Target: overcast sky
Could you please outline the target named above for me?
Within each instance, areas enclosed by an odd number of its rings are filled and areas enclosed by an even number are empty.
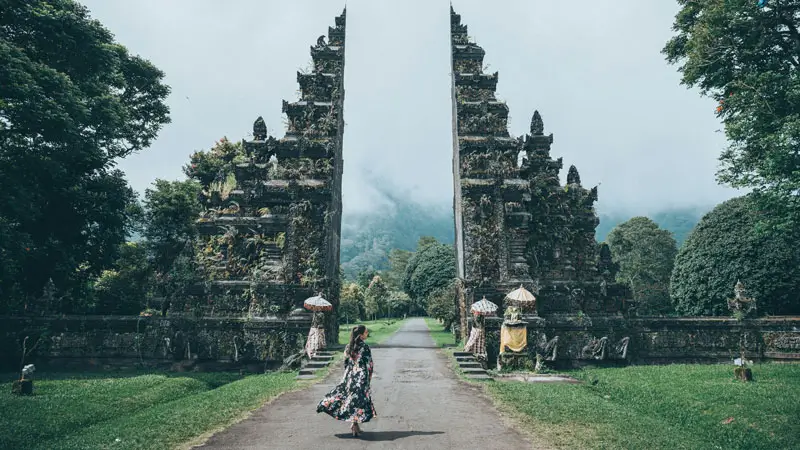
[[[527,132],[533,110],[541,111],[547,133],[554,133],[553,157],[564,157],[563,180],[570,163],[578,166],[584,186],[600,185],[599,211],[643,214],[667,207],[715,204],[736,194],[717,185],[714,177],[725,140],[714,114],[715,102],[679,85],[679,75],[659,52],[672,33],[670,29],[678,5],[672,1],[646,2],[639,0],[578,0],[567,2],[520,0],[453,0],[453,4],[474,39],[485,49],[490,71],[500,71],[498,97],[510,104],[510,131],[514,136]],[[248,135],[257,116],[264,116],[272,136],[284,135],[281,101],[297,99],[296,71],[310,62],[309,48],[342,10],[345,2],[322,0],[83,0],[94,16],[115,33],[118,41],[162,69],[173,92],[168,100],[172,119],[151,148],[121,162],[133,187],[142,192],[155,178],[182,179],[181,168],[193,151],[207,148],[224,135],[235,141]],[[452,205],[449,13],[447,0],[349,0],[345,75],[344,202],[345,212],[368,211],[380,198],[374,184],[401,189],[418,202]]]

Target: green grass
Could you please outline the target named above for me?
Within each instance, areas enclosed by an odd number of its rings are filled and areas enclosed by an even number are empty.
[[[228,373],[194,374],[151,374],[105,375],[93,374],[44,376],[35,379],[35,396],[22,397],[11,394],[11,383],[0,383],[0,448],[18,449],[86,449],[93,448],[128,449],[169,449],[232,423],[249,411],[255,409],[276,396],[300,385],[295,379],[296,372],[244,376]]]
[[[573,375],[587,382],[579,385],[503,382],[485,383],[486,389],[499,403],[501,408],[520,418],[528,430],[561,448],[621,449],[787,449],[800,447],[800,364],[760,364],[753,368],[755,383],[733,381],[733,365],[690,365],[644,366],[576,371]]]
[[[425,321],[430,331],[430,334],[437,346],[442,347],[452,347],[456,345],[455,336],[451,331],[444,329],[442,324],[435,319],[426,317]]]
[[[349,341],[351,329],[356,325],[363,324],[369,329],[370,333],[366,343],[370,344],[375,343],[380,344],[384,342],[400,328],[404,324],[404,319],[382,319],[380,320],[360,322],[356,324],[344,324],[340,325],[339,337],[339,341],[342,345],[346,345]]]

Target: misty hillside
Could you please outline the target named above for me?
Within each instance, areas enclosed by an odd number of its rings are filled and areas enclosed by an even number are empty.
[[[452,208],[435,208],[402,200],[394,199],[395,207],[387,207],[380,211],[371,213],[347,214],[343,217],[341,251],[341,264],[345,277],[351,279],[362,270],[370,268],[381,270],[388,268],[388,252],[394,248],[413,251],[420,236],[432,236],[444,243],[452,244],[454,239],[454,224]],[[672,232],[679,246],[683,243],[691,230],[700,219],[711,207],[706,208],[673,208],[649,215],[659,226]],[[602,242],[615,226],[634,216],[630,214],[600,214],[600,223],[596,231],[596,239]]]
[[[395,200],[394,207],[388,206],[376,212],[357,214],[345,214],[343,218],[341,242],[341,264],[345,277],[352,278],[360,271],[371,267],[377,270],[388,269],[388,252],[394,248],[414,251],[420,236],[432,236],[441,242],[452,244],[454,240],[454,221],[452,208],[437,208],[410,202]]]

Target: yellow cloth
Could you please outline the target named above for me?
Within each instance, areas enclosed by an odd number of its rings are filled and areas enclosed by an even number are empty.
[[[521,352],[527,347],[527,327],[508,327],[504,324],[501,329],[501,340],[500,349],[501,353],[505,352],[506,347],[513,352]]]

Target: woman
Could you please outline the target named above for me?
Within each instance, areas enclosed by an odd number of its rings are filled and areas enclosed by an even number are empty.
[[[345,350],[345,370],[343,378],[340,384],[327,394],[317,407],[317,413],[324,412],[338,420],[352,422],[351,431],[354,437],[358,436],[361,432],[358,424],[369,422],[376,414],[371,398],[370,384],[373,372],[373,364],[370,347],[364,342],[370,333],[364,325],[358,325],[352,329],[349,342]]]

